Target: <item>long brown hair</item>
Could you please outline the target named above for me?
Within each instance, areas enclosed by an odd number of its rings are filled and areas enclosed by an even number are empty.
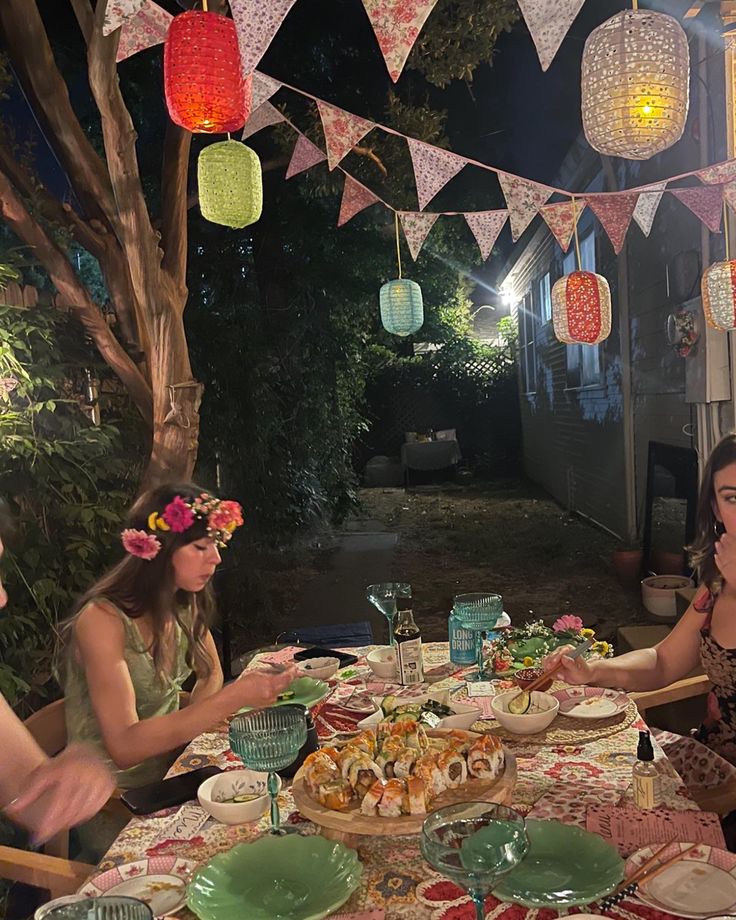
[[[714,510],[715,497],[714,480],[715,473],[736,462],[736,432],[731,432],[722,438],[711,453],[703,471],[696,515],[696,531],[694,540],[687,548],[690,554],[691,565],[696,570],[699,581],[715,592],[721,588],[722,578],[714,560],[715,551],[714,545],[723,529],[721,522],[717,520]]]
[[[196,517],[193,524],[182,533],[156,532],[162,547],[153,560],[147,560],[128,554],[116,565],[93,584],[77,601],[70,617],[62,627],[62,644],[68,648],[74,623],[81,610],[91,601],[107,598],[133,620],[150,614],[153,628],[153,637],[150,650],[156,670],[162,675],[164,650],[163,641],[166,623],[172,615],[187,637],[186,663],[200,676],[210,675],[213,664],[204,643],[204,638],[215,613],[214,595],[210,583],[198,593],[184,591],[176,588],[171,557],[178,548],[207,537],[207,522]],[[146,531],[149,516],[154,512],[160,513],[177,495],[188,502],[202,493],[203,489],[191,483],[160,486],[143,494],[130,509],[126,527]]]

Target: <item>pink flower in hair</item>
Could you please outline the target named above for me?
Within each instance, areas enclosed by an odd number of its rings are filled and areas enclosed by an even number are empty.
[[[169,526],[172,532],[177,533],[181,533],[187,530],[194,522],[194,514],[191,508],[178,494],[165,508],[161,516]]]
[[[227,531],[232,532],[235,528],[243,524],[242,510],[241,506],[236,502],[232,501],[223,501],[208,515],[208,529],[215,531]]]
[[[225,500],[220,503],[220,510],[225,511],[230,515],[230,522],[236,526],[242,526],[244,522],[242,511],[242,507],[238,502],[230,500]]]
[[[566,614],[557,619],[552,626],[553,632],[569,631],[577,633],[583,628],[583,622],[581,618],[577,616]]]
[[[161,549],[161,543],[154,535],[146,533],[145,531],[133,529],[127,529],[122,532],[121,536],[123,547],[129,554],[143,559],[149,561],[155,558]]]

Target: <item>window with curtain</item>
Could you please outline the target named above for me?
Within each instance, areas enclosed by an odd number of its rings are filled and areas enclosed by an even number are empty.
[[[567,388],[595,385],[599,385],[602,381],[602,375],[600,345],[585,345],[576,344],[566,346],[567,352]],[[580,240],[580,254],[581,270],[595,272],[596,268],[595,249],[595,232],[590,232]],[[568,274],[577,269],[576,255],[573,244],[563,260],[563,274]]]
[[[536,349],[535,340],[537,324],[534,308],[534,299],[530,290],[524,297],[519,307],[518,321],[520,340],[520,352],[523,388],[525,393],[534,393],[536,389]]]

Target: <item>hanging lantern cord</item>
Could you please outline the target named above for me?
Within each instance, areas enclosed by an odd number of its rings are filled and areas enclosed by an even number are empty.
[[[399,218],[398,213],[399,212],[395,211],[395,220],[396,242],[397,255],[398,269],[398,278],[401,279],[402,275],[400,248],[399,225]]]
[[[574,195],[572,198],[573,220],[573,226],[575,249],[578,271],[582,271],[581,259],[577,223],[577,203]]]
[[[208,12],[208,0],[202,0],[202,8],[204,12]]]
[[[632,9],[635,11],[639,10],[638,9],[638,0],[632,0]],[[206,2],[206,0],[203,1]]]
[[[727,262],[731,260],[730,249],[729,220],[729,215],[725,199],[723,205],[724,234],[725,238],[725,254]]]

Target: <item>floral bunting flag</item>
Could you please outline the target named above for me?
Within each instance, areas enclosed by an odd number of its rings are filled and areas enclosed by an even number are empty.
[[[300,134],[292,154],[285,178],[288,179],[297,174],[298,174],[327,159],[326,154],[314,144],[304,135]]]
[[[547,70],[583,4],[584,0],[518,0],[521,11],[535,46],[543,71]]]
[[[415,177],[419,207],[422,211],[432,198],[466,165],[467,161],[462,157],[450,152],[411,138],[407,137],[407,142],[412,161]]]
[[[316,100],[323,127],[327,151],[328,167],[332,171],[349,151],[374,127],[374,123],[320,100]]]
[[[342,226],[358,213],[379,200],[377,196],[363,185],[346,173],[340,212],[338,219],[337,226]]]
[[[516,242],[533,219],[540,207],[546,203],[555,190],[549,187],[506,173],[498,171],[498,177],[508,207],[513,241]]]
[[[145,0],[143,7],[133,19],[127,21],[122,25],[116,59],[118,63],[135,54],[165,41],[173,15],[150,0]]]
[[[539,211],[563,251],[567,254],[577,221],[585,208],[585,201],[577,200],[541,206]]]
[[[670,189],[671,193],[676,197],[704,223],[712,233],[720,232],[721,226],[723,193],[721,185],[709,186],[676,189]]]
[[[633,218],[640,228],[642,232],[647,238],[650,234],[656,212],[667,184],[666,180],[643,187],[639,191],[639,195],[637,203],[633,213]]]
[[[500,233],[508,218],[508,210],[491,210],[489,211],[465,212],[464,217],[475,237],[483,260],[487,260]]]
[[[695,173],[702,182],[708,184],[721,184],[736,179],[736,159],[732,159],[705,168]]]
[[[437,0],[363,0],[363,4],[372,26],[390,76],[394,83],[398,81],[408,56],[414,44]]]
[[[439,216],[439,213],[417,212],[408,212],[400,211],[399,215],[404,233],[412,258],[416,260],[426,238]]]
[[[254,71],[289,11],[294,4],[294,0],[230,0],[230,7],[237,31],[241,60],[242,73],[246,76]]]
[[[638,192],[633,193],[609,194],[601,197],[591,196],[587,198],[586,204],[598,218],[609,238],[617,255],[621,252],[627,231],[631,221],[639,196]]]
[[[107,35],[116,30],[127,21],[135,17],[146,4],[146,0],[107,0],[104,16],[102,29],[103,35]]]
[[[268,100],[281,88],[282,84],[276,80],[259,72],[253,73],[251,111],[256,110],[260,105]]]
[[[284,116],[269,102],[264,102],[256,109],[252,111],[244,127],[242,134],[241,139],[245,140],[259,131],[266,127],[285,121]]]

